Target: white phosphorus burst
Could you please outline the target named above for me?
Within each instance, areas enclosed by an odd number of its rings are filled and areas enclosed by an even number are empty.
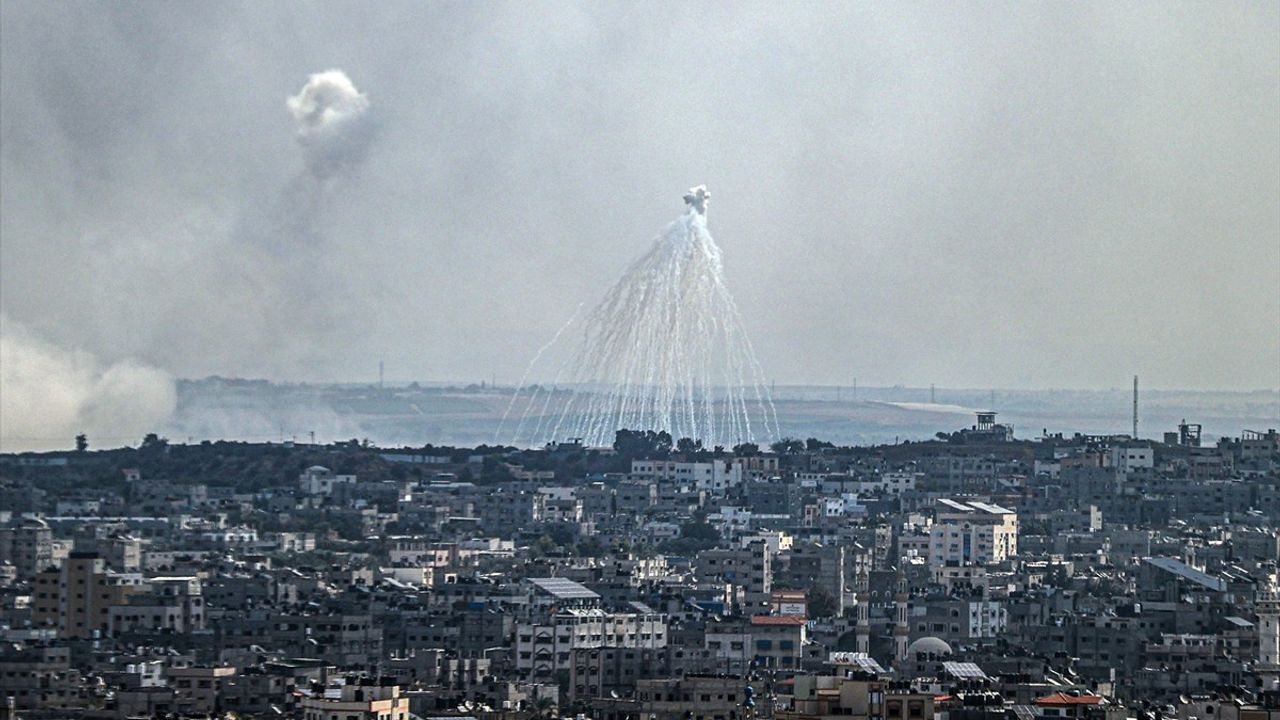
[[[674,440],[685,437],[702,441],[707,447],[765,440],[778,437],[776,413],[759,363],[743,327],[741,316],[725,282],[719,249],[706,226],[706,208],[710,195],[702,185],[685,195],[688,211],[667,227],[648,252],[631,264],[601,302],[579,323],[576,315],[538,352],[512,398],[495,440],[527,445],[579,437],[588,446],[610,445],[618,429],[667,431]],[[576,323],[582,340],[557,367],[550,387],[524,384],[547,351]],[[501,437],[511,424],[513,435]]]

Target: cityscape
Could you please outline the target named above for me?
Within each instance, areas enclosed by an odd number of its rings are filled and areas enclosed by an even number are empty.
[[[1280,432],[1270,428],[1204,443],[1199,425],[1183,422],[1155,439],[1077,434],[1021,438],[993,412],[977,412],[971,424],[923,441],[849,448],[813,438],[712,448],[662,432],[622,430],[603,448],[572,439],[529,450],[507,446],[382,448],[355,440],[336,444],[211,442],[187,445],[150,434],[135,448],[0,455],[0,566],[6,643],[0,651],[0,685],[14,717],[546,718],[736,719],[1089,717],[1267,717],[1280,710],[1280,534]]]

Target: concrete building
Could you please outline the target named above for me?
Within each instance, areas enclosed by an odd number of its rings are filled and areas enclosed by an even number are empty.
[[[15,567],[18,579],[27,580],[34,578],[36,574],[49,568],[54,562],[54,550],[53,533],[47,522],[38,518],[24,517],[13,521],[8,525],[0,528],[0,563],[8,562]]]
[[[354,475],[338,475],[329,469],[322,466],[310,466],[299,477],[299,489],[305,494],[311,496],[330,496],[334,494],[335,490],[345,485],[354,485],[358,478]]]
[[[600,609],[586,609],[578,608],[559,611],[541,621],[518,623],[515,630],[515,667],[522,677],[529,679],[548,679],[558,671],[569,671],[572,667],[573,654],[576,650],[605,647],[654,649],[665,647],[667,643],[667,628],[665,619],[661,614],[648,612],[622,613],[610,613]]]
[[[32,602],[32,619],[37,626],[56,629],[60,638],[90,638],[108,633],[110,625],[110,609],[114,606],[125,604],[130,596],[141,589],[142,577],[136,573],[117,573],[106,569],[105,560],[94,552],[72,552],[61,568],[51,568],[39,574],[35,581],[35,595]]]
[[[376,679],[363,678],[347,678],[345,682],[329,687],[302,699],[300,705],[303,720],[410,720],[409,699],[401,695],[399,686],[390,678]]]
[[[1000,506],[977,501],[963,502],[941,498],[937,503],[935,522],[930,531],[929,565],[933,567],[957,565],[998,563],[1017,555],[1018,523],[1016,512]]]
[[[719,548],[701,553],[695,560],[695,571],[698,578],[703,582],[719,581],[742,588],[745,605],[744,611],[750,614],[764,612],[770,597],[773,573],[772,566],[773,557],[765,541],[757,540],[742,547],[730,548]]]

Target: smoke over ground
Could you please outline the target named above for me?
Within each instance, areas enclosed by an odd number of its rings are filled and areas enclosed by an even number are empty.
[[[160,430],[175,408],[176,396],[173,379],[164,371],[130,359],[107,363],[87,352],[58,346],[37,335],[29,328],[0,313],[0,450],[63,448],[71,447],[74,436],[83,432],[96,447],[137,443],[147,432]]]
[[[317,367],[343,343],[359,339],[358,319],[374,295],[348,291],[342,269],[333,265],[331,220],[342,211],[343,196],[365,159],[374,135],[368,100],[343,71],[334,69],[310,75],[303,87],[282,104],[294,121],[302,168],[287,174],[267,195],[234,197],[229,218],[216,218],[194,203],[178,227],[162,228],[166,218],[142,213],[137,226],[120,231],[124,239],[87,234],[77,261],[86,267],[85,286],[110,296],[101,304],[89,303],[74,320],[97,318],[104,334],[98,344],[132,346],[116,361],[73,349],[77,343],[39,337],[20,322],[6,320],[0,331],[6,352],[2,385],[6,449],[66,447],[78,431],[118,445],[138,441],[142,431],[161,431],[174,408],[174,388],[166,366],[192,373],[191,356],[201,357],[208,373],[299,376],[298,368]],[[276,424],[275,419],[223,409],[217,416],[223,424],[238,422],[249,428]],[[155,360],[151,365],[132,359],[134,349]],[[157,247],[152,234],[159,230],[166,243]],[[176,422],[175,430],[187,429],[188,422]]]

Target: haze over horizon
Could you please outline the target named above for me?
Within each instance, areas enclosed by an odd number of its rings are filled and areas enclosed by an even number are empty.
[[[705,182],[716,195],[707,220],[723,250],[725,273],[767,378],[783,384],[1045,388],[1125,388],[1136,373],[1147,388],[1244,390],[1280,388],[1280,4],[1249,4],[768,5],[382,4],[69,4],[14,0],[0,5],[0,425],[41,434],[98,426],[149,428],[174,410],[171,378],[215,375],[313,381],[365,381],[385,358],[389,377],[517,381],[536,352],[582,303],[590,307],[680,212],[684,188]]]

